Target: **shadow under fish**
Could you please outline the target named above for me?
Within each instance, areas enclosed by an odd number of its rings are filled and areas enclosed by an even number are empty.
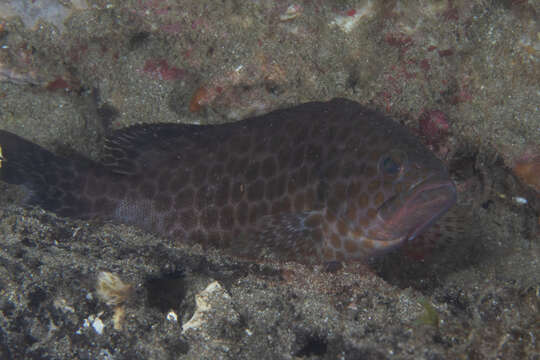
[[[404,244],[412,244],[456,203],[456,188],[442,162],[404,127],[381,114],[346,99],[335,99],[328,102],[312,102],[234,123],[217,125],[156,124],[138,125],[116,131],[107,139],[103,158],[99,163],[81,156],[64,159],[8,131],[0,131],[0,180],[23,186],[30,192],[26,202],[67,217],[105,220],[135,225],[179,242],[188,242],[227,249],[230,254],[250,259],[271,259],[315,264],[336,261],[362,261]]]

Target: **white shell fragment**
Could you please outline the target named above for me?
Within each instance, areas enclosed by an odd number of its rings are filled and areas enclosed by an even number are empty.
[[[373,5],[371,0],[369,0],[362,6],[352,11],[353,13],[345,15],[339,15],[334,18],[330,23],[331,26],[336,26],[340,28],[343,32],[348,33],[352,31],[355,27],[359,25],[361,19],[366,18],[373,15]]]
[[[280,21],[287,21],[292,20],[299,16],[301,13],[302,8],[299,5],[295,4],[291,4],[287,9],[281,16],[280,14]]]
[[[208,285],[205,289],[195,296],[196,309],[191,319],[182,325],[182,334],[193,331],[200,333],[206,333],[208,329],[219,324],[230,323],[234,323],[239,321],[239,314],[234,310],[231,297],[221,285],[216,280]]]
[[[175,311],[171,310],[170,310],[168,314],[166,315],[166,319],[171,322],[175,322],[175,324],[178,320],[178,317]]]
[[[526,198],[518,196],[516,196],[511,199],[517,204],[520,205],[524,205],[528,203],[528,200]]]

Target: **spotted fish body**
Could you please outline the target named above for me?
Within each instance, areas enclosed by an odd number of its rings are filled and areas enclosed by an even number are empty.
[[[405,128],[379,113],[346,99],[335,99],[327,103],[314,102],[229,124],[204,126],[173,124],[138,125],[115,132],[107,141],[103,160],[98,163],[81,157],[70,159],[59,157],[36,145],[8,132],[0,131],[0,144],[3,154],[0,180],[23,185],[30,190],[29,202],[64,216],[83,218],[97,218],[135,225],[181,242],[193,242],[228,249],[232,254],[255,259],[270,256],[282,260],[293,260],[306,263],[361,260],[414,239],[447,211],[456,202],[456,189],[442,163]]]

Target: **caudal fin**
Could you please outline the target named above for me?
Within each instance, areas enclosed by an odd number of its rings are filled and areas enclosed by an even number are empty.
[[[26,203],[30,205],[37,205],[47,210],[52,211],[62,216],[81,217],[86,217],[90,209],[89,204],[81,200],[80,195],[83,191],[86,176],[91,169],[96,167],[95,163],[85,158],[69,159],[58,156],[35,144],[9,132],[0,130],[0,180],[5,182],[24,186],[29,192]]]

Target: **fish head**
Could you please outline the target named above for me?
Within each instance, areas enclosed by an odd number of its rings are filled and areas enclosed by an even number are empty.
[[[455,185],[443,169],[429,168],[418,162],[408,162],[406,153],[398,153],[401,162],[397,162],[395,152],[382,156],[379,165],[384,182],[390,182],[386,199],[377,209],[377,216],[372,232],[377,234],[377,238],[381,240],[403,239],[409,241],[413,240],[433,224],[451,208],[457,202],[457,193]]]
[[[354,222],[351,238],[363,249],[363,253],[371,256],[415,239],[437,221],[456,203],[457,197],[456,187],[442,162],[430,151],[422,145],[416,137],[405,129],[392,125],[391,129],[378,133],[376,144],[372,143],[366,155],[362,155],[363,167],[371,170],[359,173],[355,181],[367,184],[360,195],[363,199],[351,197],[348,200],[356,211],[345,211],[345,217],[354,214],[354,219],[347,219]]]

